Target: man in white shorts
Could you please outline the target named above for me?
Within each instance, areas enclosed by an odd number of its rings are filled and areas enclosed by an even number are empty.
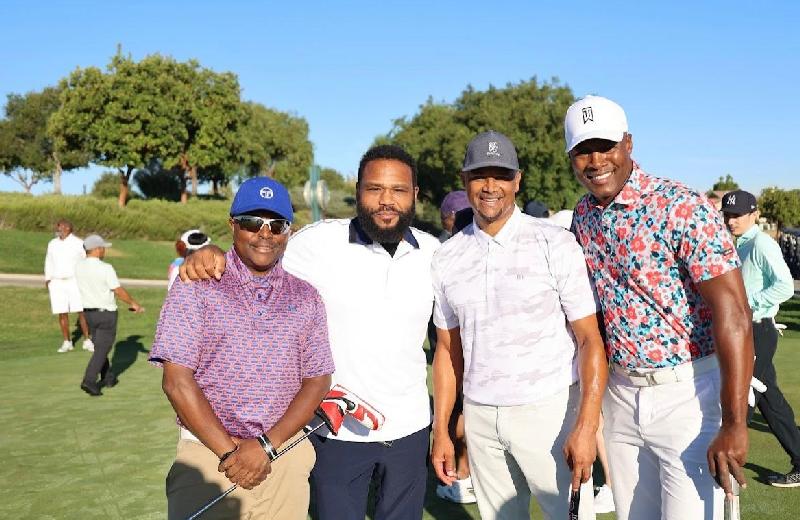
[[[79,291],[75,278],[75,265],[86,256],[83,246],[83,241],[72,234],[73,227],[71,222],[65,219],[60,219],[56,224],[56,236],[48,244],[45,261],[45,285],[49,291],[52,313],[58,315],[63,342],[57,352],[64,353],[73,350],[73,346],[69,332],[69,313],[79,313],[79,322],[84,338],[83,349],[93,353],[94,346],[90,338],[87,324],[84,315]]]

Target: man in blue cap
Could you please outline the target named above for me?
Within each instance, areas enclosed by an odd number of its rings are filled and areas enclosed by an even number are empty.
[[[180,434],[176,458],[167,478],[168,518],[184,518],[233,483],[239,488],[210,512],[216,518],[306,519],[309,500],[308,477],[316,459],[310,442],[305,440],[272,465],[278,450],[298,436],[329,389],[334,365],[329,345],[325,307],[318,292],[309,284],[283,270],[282,259],[289,236],[293,213],[288,190],[273,179],[259,177],[242,183],[229,212],[234,245],[225,255],[227,267],[219,282],[174,283],[164,303],[149,360],[163,368],[163,388],[177,414]]]
[[[329,219],[313,223],[297,232],[291,239],[284,260],[286,269],[312,284],[319,291],[327,308],[331,347],[336,363],[335,383],[343,385],[379,410],[387,418],[380,430],[369,430],[356,421],[346,419],[337,435],[312,435],[317,457],[311,479],[318,519],[365,518],[370,487],[374,481],[374,520],[417,520],[422,517],[427,478],[426,462],[429,445],[430,412],[425,353],[422,348],[433,301],[430,261],[439,244],[435,237],[411,227],[418,192],[416,162],[405,150],[392,144],[370,147],[359,163],[356,188],[357,216],[352,219]],[[192,255],[181,268],[182,277],[205,278],[216,277],[230,266],[220,250],[208,245]]]

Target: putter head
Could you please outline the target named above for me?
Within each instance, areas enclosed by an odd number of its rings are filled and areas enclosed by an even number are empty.
[[[351,391],[341,385],[337,384],[329,391],[323,402],[330,401],[341,403],[342,408],[345,414],[351,417],[366,427],[371,430],[377,430],[385,423],[385,416],[367,402]]]
[[[344,420],[345,413],[344,410],[340,404],[334,401],[323,400],[315,411],[315,415],[321,419],[331,433],[336,436]]]

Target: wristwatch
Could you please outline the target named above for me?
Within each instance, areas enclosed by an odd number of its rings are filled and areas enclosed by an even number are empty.
[[[268,437],[264,433],[256,438],[266,453],[271,463],[277,458],[278,454],[275,448],[272,444]]]

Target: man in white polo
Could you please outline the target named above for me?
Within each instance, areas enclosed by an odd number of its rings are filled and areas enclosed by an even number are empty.
[[[86,256],[81,239],[72,234],[73,226],[71,222],[65,219],[60,219],[56,224],[56,236],[48,244],[45,260],[45,283],[50,297],[52,313],[58,315],[63,341],[57,352],[64,353],[73,350],[73,346],[69,332],[69,313],[78,313],[80,326],[85,339],[83,345],[83,349],[91,352],[95,348],[90,338],[87,324],[84,315],[79,291],[75,279],[75,265]]]
[[[566,519],[572,490],[580,490],[579,519],[594,518],[591,474],[601,401],[607,378],[607,364],[597,320],[595,300],[582,252],[572,233],[547,221],[523,214],[514,202],[522,178],[514,146],[506,136],[492,130],[478,135],[469,143],[461,173],[474,214],[474,222],[441,246],[431,264],[435,297],[434,319],[438,338],[434,361],[434,441],[431,457],[437,476],[448,484],[455,480],[453,446],[447,428],[458,388],[463,384],[465,428],[472,478],[482,519],[529,519],[530,497],[534,494],[547,519]]]

